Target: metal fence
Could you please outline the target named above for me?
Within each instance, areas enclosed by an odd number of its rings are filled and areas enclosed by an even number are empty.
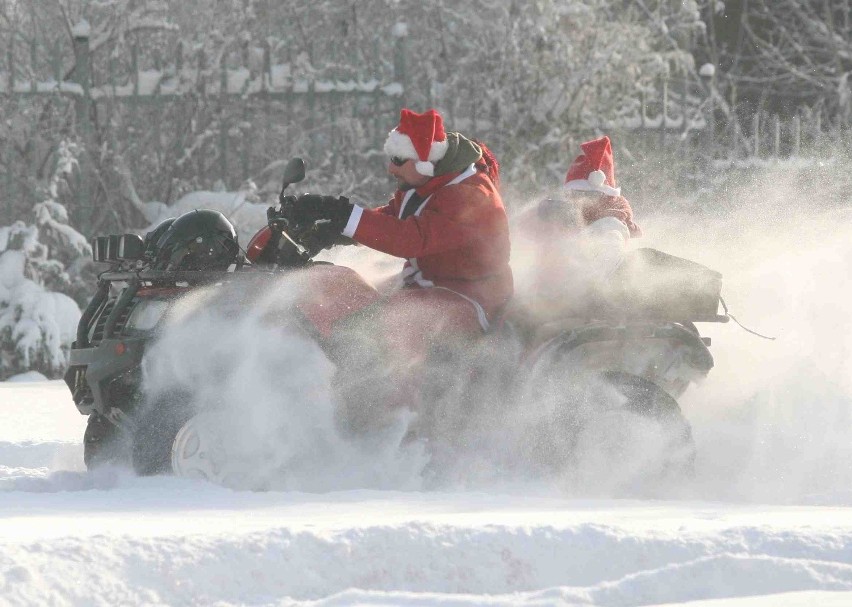
[[[141,198],[171,202],[181,193],[173,183],[182,179],[192,187],[202,187],[220,179],[225,187],[236,188],[269,165],[270,159],[294,153],[305,156],[316,166],[373,174],[363,166],[363,158],[377,152],[407,93],[405,36],[389,36],[392,51],[375,42],[374,61],[355,77],[324,72],[323,78],[299,77],[291,62],[263,43],[249,46],[263,50],[260,60],[241,64],[226,52],[214,61],[201,50],[189,50],[180,42],[143,66],[139,44],[129,46],[129,56],[93,59],[87,31],[74,31],[72,50],[57,40],[38,42],[32,37],[28,54],[10,44],[5,74],[0,71],[0,95],[9,114],[36,100],[70,109],[71,121],[54,130],[76,134],[85,149],[74,190],[78,203],[75,210],[84,226],[107,197],[104,171],[97,170],[117,151],[133,173]],[[640,146],[730,157],[782,157],[812,154],[824,140],[849,142],[851,109],[831,119],[809,107],[784,117],[749,108],[737,100],[734,89],[723,99],[713,78],[697,80],[684,77],[663,80],[638,92],[619,119],[598,125],[596,132],[628,133]],[[433,100],[427,83],[426,102],[444,103],[450,124],[473,132],[497,128],[499,107],[482,107],[480,91],[443,100]],[[9,170],[28,161],[12,157],[15,153],[5,145],[0,152],[6,171],[0,182],[0,201],[14,201],[33,194],[27,170]],[[36,140],[26,152],[34,165],[50,155]],[[45,122],[46,110],[37,108],[24,119]],[[578,133],[565,152],[571,155],[585,133]],[[45,148],[56,144],[55,132],[44,140]],[[21,54],[29,56],[31,65],[21,70]],[[352,150],[350,154],[333,153],[341,149]]]
[[[364,66],[363,75],[336,77],[326,72],[320,77],[299,77],[290,62],[282,62],[265,41],[254,48],[262,49],[262,60],[251,65],[234,65],[233,56],[224,53],[215,66],[203,51],[188,51],[180,41],[170,51],[170,59],[141,67],[139,45],[130,46],[129,57],[93,61],[88,31],[74,31],[72,50],[56,42],[30,43],[30,65],[21,69],[21,49],[8,48],[7,70],[0,69],[0,93],[6,100],[7,118],[45,122],[45,111],[32,111],[28,119],[18,112],[24,106],[39,101],[68,109],[73,116],[64,130],[74,133],[85,149],[75,190],[80,207],[91,211],[103,178],[94,168],[106,151],[119,151],[133,172],[162,171],[161,182],[183,173],[206,183],[221,180],[226,187],[239,187],[241,182],[262,170],[277,153],[297,152],[301,155],[318,157],[331,142],[345,141],[364,153],[381,148],[388,126],[405,102],[405,36],[391,37],[392,53],[375,44],[375,65]],[[32,196],[22,175],[7,169],[22,161],[8,147],[3,151],[7,175],[0,183],[3,200],[16,200],[21,196]],[[145,189],[144,178],[139,194],[149,200],[171,201],[176,195],[163,183]],[[350,160],[345,154],[329,160],[346,164]],[[73,67],[67,69],[67,56],[73,50]],[[33,163],[47,155],[33,153]],[[392,61],[380,62],[381,57],[392,57]]]
[[[636,132],[650,146],[700,148],[704,155],[729,158],[784,158],[820,154],[825,146],[848,145],[852,142],[852,100],[849,109],[835,116],[828,117],[821,111],[820,106],[803,106],[783,114],[771,112],[737,100],[736,89],[732,86],[727,99],[721,98],[718,90],[712,82],[698,84],[685,78],[660,81],[653,89],[641,91],[635,103],[635,112],[608,127]]]

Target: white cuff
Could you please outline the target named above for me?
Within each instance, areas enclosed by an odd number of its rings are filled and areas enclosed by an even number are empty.
[[[353,209],[346,225],[342,232],[342,235],[350,238],[354,237],[355,232],[358,226],[364,209],[358,205],[353,205]]]
[[[622,237],[624,241],[629,240],[630,236],[629,230],[623,222],[616,218],[611,216],[607,216],[599,219],[593,222],[586,227],[587,234],[598,237],[605,236],[609,236],[613,231]]]

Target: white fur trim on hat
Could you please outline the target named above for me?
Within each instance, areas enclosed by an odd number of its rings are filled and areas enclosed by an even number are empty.
[[[567,190],[598,192],[611,196],[620,196],[621,190],[620,188],[613,188],[605,183],[597,184],[588,179],[579,179],[566,182],[563,187]]]
[[[385,153],[389,156],[396,156],[416,160],[420,160],[409,136],[399,132],[396,128],[389,133],[383,148]],[[433,141],[430,147],[430,152],[427,160],[433,163],[443,158],[449,147],[448,140],[442,141]]]

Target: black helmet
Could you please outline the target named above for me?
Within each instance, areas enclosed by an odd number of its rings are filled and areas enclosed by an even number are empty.
[[[146,256],[153,259],[156,255],[156,245],[160,238],[176,219],[172,217],[161,222],[152,230],[145,235],[144,240],[144,252]]]
[[[236,260],[239,250],[236,231],[228,219],[221,212],[210,210],[193,210],[182,215],[173,221],[166,231],[161,235],[156,244],[156,269],[167,270],[224,270]]]

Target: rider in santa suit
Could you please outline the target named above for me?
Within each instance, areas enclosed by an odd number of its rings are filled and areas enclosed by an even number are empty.
[[[432,109],[420,114],[403,108],[398,125],[389,134],[383,148],[389,158],[388,171],[397,181],[398,188],[387,205],[372,209],[350,203],[346,198],[306,195],[296,201],[301,220],[330,219],[341,234],[371,248],[404,259],[401,275],[403,287],[374,306],[373,318],[385,335],[392,355],[414,367],[428,355],[431,346],[456,340],[466,342],[476,338],[498,321],[513,292],[513,280],[509,262],[510,247],[508,221],[497,186],[498,166],[488,149],[456,132],[446,132],[440,114]]]

